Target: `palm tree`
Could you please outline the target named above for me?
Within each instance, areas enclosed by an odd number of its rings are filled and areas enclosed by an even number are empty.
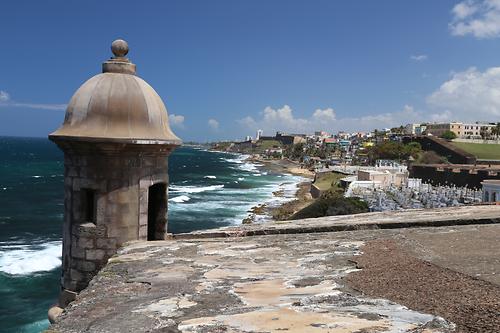
[[[480,132],[481,138],[484,140],[489,139],[491,133],[490,132],[488,129],[488,127],[484,126],[482,128],[481,126]]]
[[[491,134],[495,136],[498,140],[498,136],[500,132],[500,128],[498,123],[495,127],[492,127],[491,132]]]

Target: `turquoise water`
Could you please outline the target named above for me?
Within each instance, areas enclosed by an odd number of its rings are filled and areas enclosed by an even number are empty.
[[[54,144],[45,139],[0,137],[0,328],[0,332],[39,332],[47,327],[46,313],[57,297],[59,288],[61,239],[61,227],[63,219],[63,155]],[[202,149],[182,147],[175,151],[169,159],[170,184],[169,189],[169,231],[176,233],[239,224],[248,214],[248,210],[257,203],[266,202],[271,205],[276,205],[292,197],[301,178],[268,172],[260,165],[246,162],[244,156],[206,151]],[[272,197],[272,192],[280,189],[284,190],[285,198]],[[269,220],[268,216],[259,216],[256,221],[263,222]]]

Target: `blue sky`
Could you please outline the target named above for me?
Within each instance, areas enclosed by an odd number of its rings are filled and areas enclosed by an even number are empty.
[[[4,0],[0,9],[0,135],[29,136],[45,136],[60,125],[64,117],[64,106],[83,82],[100,71],[101,63],[110,56],[109,44],[118,37],[127,40],[130,47],[129,57],[137,66],[139,75],[152,85],[164,100],[171,117],[172,128],[185,141],[241,138],[262,127],[267,135],[276,130],[295,132],[358,130],[388,127],[413,121],[476,120],[500,121],[500,0],[454,1],[445,0],[321,1],[263,1],[119,1],[42,1]]]

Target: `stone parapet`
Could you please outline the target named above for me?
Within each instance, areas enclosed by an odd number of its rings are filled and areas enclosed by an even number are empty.
[[[368,332],[409,332],[450,333],[455,331],[455,324],[431,310],[412,311],[396,300],[370,297],[357,292],[346,285],[346,279],[365,268],[355,265],[366,244],[376,240],[396,242],[415,256],[414,260],[424,267],[430,266],[442,274],[445,285],[452,283],[445,278],[459,276],[472,287],[489,291],[493,300],[500,290],[500,269],[496,255],[500,249],[496,236],[500,231],[498,224],[486,225],[455,225],[451,227],[383,229],[317,233],[313,232],[275,234],[249,237],[198,238],[203,234],[207,236],[209,232],[197,233],[196,237],[165,241],[129,243],[117,253],[91,283],[59,317],[49,332],[69,333],[90,332],[238,332]],[[370,219],[381,225],[391,220],[403,226],[412,226],[403,221],[429,220],[444,221],[447,214],[451,225],[460,214],[478,214],[477,223],[499,215],[498,207],[470,207],[453,215],[450,210],[438,210],[366,214],[357,216],[337,217],[345,223],[365,225]],[[326,223],[320,219],[300,220],[296,230],[304,231],[304,224]],[[419,293],[419,299],[425,300],[425,290],[409,285],[408,290]],[[477,304],[454,304],[455,309],[469,311]],[[246,227],[226,228],[234,231],[224,236],[235,236],[238,229],[246,230]],[[278,223],[273,223],[271,228],[264,225],[259,230],[274,230]],[[393,283],[390,276],[384,283]],[[290,224],[286,231],[294,230]],[[479,281],[478,277],[489,281]]]
[[[500,206],[486,205],[476,205],[474,206],[465,206],[430,209],[413,209],[409,210],[367,213],[353,215],[333,216],[297,220],[281,221],[259,224],[246,224],[239,226],[205,230],[173,235],[174,239],[187,239],[254,236],[259,235],[291,234],[347,231],[369,229],[393,229],[460,225],[483,224],[493,224],[500,223]]]

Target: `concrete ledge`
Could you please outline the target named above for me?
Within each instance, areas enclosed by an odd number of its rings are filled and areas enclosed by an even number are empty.
[[[244,225],[232,227],[228,227],[173,235],[173,239],[191,239],[252,236],[280,234],[292,234],[326,232],[333,232],[375,229],[389,229],[423,227],[431,227],[461,225],[500,223],[500,205],[478,205],[432,209],[420,209],[400,211],[367,213],[354,215],[335,216],[319,218],[288,221],[280,221],[272,223]]]

